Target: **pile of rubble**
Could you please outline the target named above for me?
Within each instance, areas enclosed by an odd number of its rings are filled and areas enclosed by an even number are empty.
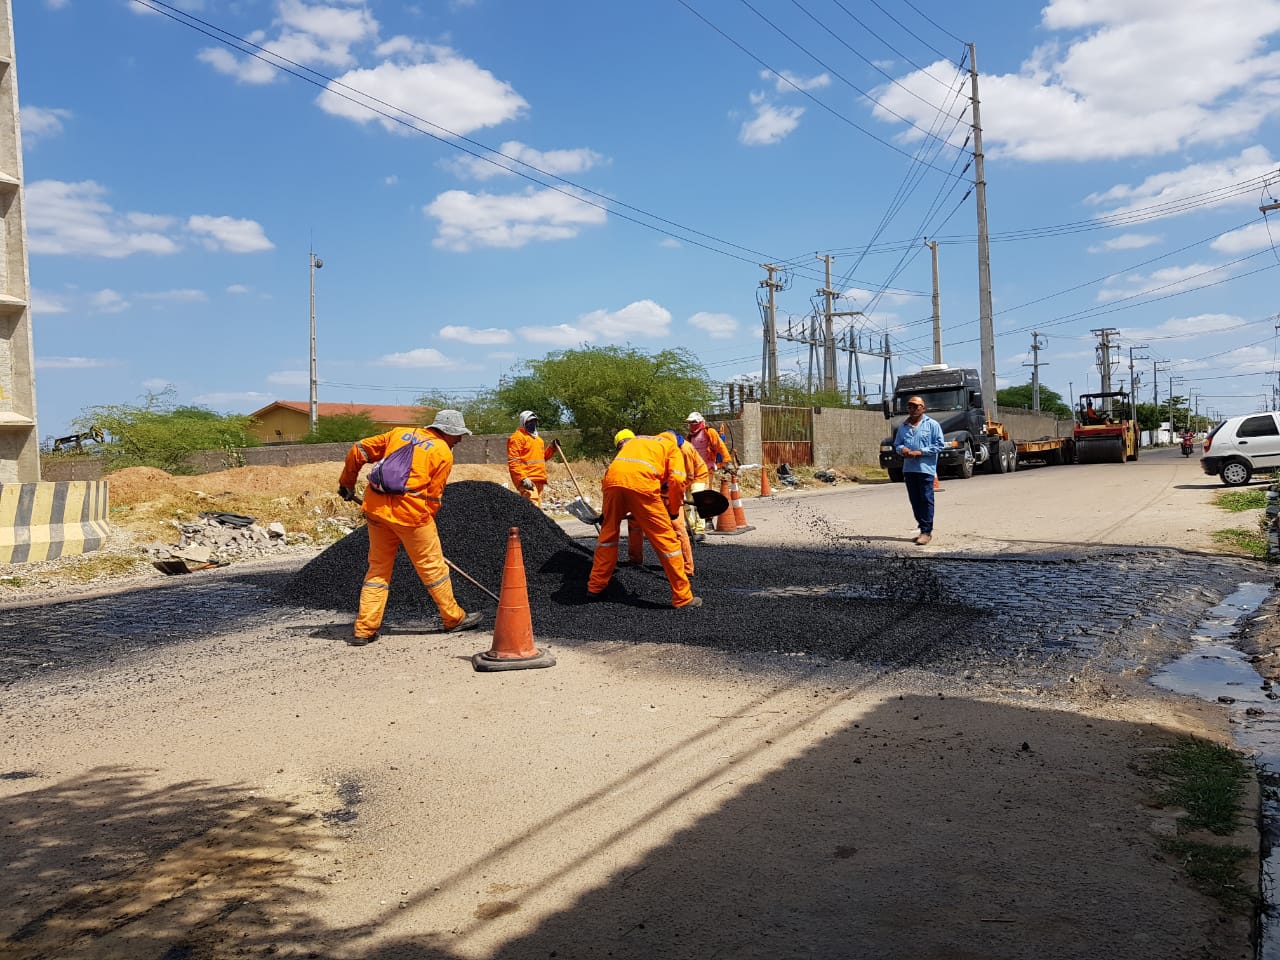
[[[157,568],[167,573],[179,573],[225,565],[235,560],[260,559],[285,552],[286,548],[311,545],[311,537],[302,533],[287,534],[284,525],[276,521],[261,526],[255,518],[229,513],[204,512],[194,521],[169,521],[180,533],[178,545],[154,544],[144,550]]]

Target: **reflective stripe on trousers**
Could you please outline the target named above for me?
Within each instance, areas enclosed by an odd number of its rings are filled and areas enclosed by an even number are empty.
[[[465,617],[465,613],[455,600],[448,567],[445,562],[435,522],[431,521],[418,526],[404,526],[369,517],[367,526],[369,538],[368,568],[360,594],[359,611],[354,630],[356,637],[367,637],[376,632],[382,624],[397,550],[402,545],[424,585],[436,604],[445,627],[454,626]]]

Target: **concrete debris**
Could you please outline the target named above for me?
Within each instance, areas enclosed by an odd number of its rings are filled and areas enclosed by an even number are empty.
[[[285,547],[311,541],[305,533],[286,536],[285,526],[275,521],[264,527],[256,522],[246,525],[229,525],[220,521],[216,513],[190,521],[170,521],[180,533],[178,545],[155,544],[144,551],[155,561],[181,561],[189,566],[222,565],[235,560],[259,559],[283,552]],[[351,528],[349,521],[344,527],[348,532]]]

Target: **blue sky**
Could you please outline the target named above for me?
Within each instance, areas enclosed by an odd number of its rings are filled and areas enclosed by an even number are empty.
[[[319,399],[355,403],[410,403],[422,393],[489,389],[519,361],[585,343],[691,348],[718,382],[761,374],[760,263],[784,265],[779,326],[801,329],[817,302],[826,253],[857,339],[891,338],[896,374],[932,361],[930,237],[939,241],[944,360],[976,366],[979,328],[966,43],[976,43],[988,188],[997,377],[1001,386],[1030,382],[1032,331],[1041,333],[1041,382],[1063,394],[1098,387],[1093,329],[1116,328],[1125,381],[1132,346],[1146,400],[1159,363],[1159,392],[1198,396],[1201,411],[1230,415],[1271,405],[1276,376],[1280,213],[1260,214],[1279,175],[1275,144],[1280,103],[1280,0],[1062,0],[958,6],[930,0],[652,0],[648,3],[350,0],[20,0],[14,10],[41,436],[59,435],[90,404],[134,403],[171,385],[180,401],[237,413],[308,395],[310,249],[325,262],[315,275]],[[782,342],[779,370],[807,375],[809,347]],[[879,391],[882,361],[860,357],[867,390]]]

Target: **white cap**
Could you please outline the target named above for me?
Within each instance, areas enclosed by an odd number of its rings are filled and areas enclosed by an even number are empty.
[[[427,426],[431,429],[435,429],[443,433],[453,436],[469,435],[473,432],[465,426],[462,412],[451,409],[444,409],[437,412],[433,423]]]
[[[690,413],[686,419],[686,423],[705,422],[705,419],[700,412],[695,411]]]
[[[519,424],[522,427],[526,425],[529,420],[538,420],[537,416],[535,412],[531,410],[520,411],[518,418]]]

